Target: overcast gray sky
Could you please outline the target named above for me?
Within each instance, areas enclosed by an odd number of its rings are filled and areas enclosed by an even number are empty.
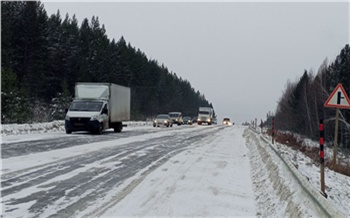
[[[239,2],[169,2],[165,3],[149,2],[49,2],[43,1],[44,6],[49,15],[56,13],[59,8],[62,18],[68,13],[71,18],[75,14],[80,25],[83,19],[87,18],[91,21],[92,16],[98,16],[101,25],[104,24],[109,38],[118,40],[122,36],[135,47],[144,52],[148,58],[157,60],[159,64],[163,64],[171,71],[190,82],[194,88],[204,94],[208,101],[213,103],[219,122],[226,116],[239,123],[246,121],[265,119],[268,111],[274,112],[278,101],[284,90],[287,80],[295,81],[300,78],[304,71],[312,69],[315,73],[324,60],[328,57],[329,62],[334,60],[344,46],[349,43],[349,3],[344,1],[336,3],[326,2],[301,2],[297,3],[279,2],[251,2],[247,3]]]

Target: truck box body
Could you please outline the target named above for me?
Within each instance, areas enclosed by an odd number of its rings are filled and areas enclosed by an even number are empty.
[[[101,132],[100,128],[104,129],[113,128],[116,132],[120,132],[122,128],[122,121],[126,121],[130,120],[130,88],[110,83],[76,83],[75,90],[75,98],[66,114],[66,132],[70,133],[74,131],[84,130]],[[84,120],[84,122],[76,123],[80,120]]]

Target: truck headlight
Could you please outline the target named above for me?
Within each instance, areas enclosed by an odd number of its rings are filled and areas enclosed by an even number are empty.
[[[97,115],[95,115],[91,117],[90,120],[91,121],[93,121],[98,120],[99,116]]]
[[[166,121],[165,119],[164,123],[168,123],[167,119]]]

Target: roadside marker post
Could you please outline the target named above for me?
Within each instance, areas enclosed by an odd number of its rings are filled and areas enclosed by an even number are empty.
[[[328,107],[336,108],[335,130],[334,140],[333,155],[333,160],[332,165],[334,170],[335,170],[337,161],[336,160],[336,151],[338,139],[338,135],[339,117],[339,109],[350,109],[350,100],[345,91],[341,83],[339,83],[333,91],[323,106]]]
[[[325,185],[324,168],[324,128],[323,119],[320,119],[320,123],[319,127],[320,131],[320,170],[321,176],[320,180],[321,184],[321,190],[323,195],[327,198],[327,194],[325,192]]]

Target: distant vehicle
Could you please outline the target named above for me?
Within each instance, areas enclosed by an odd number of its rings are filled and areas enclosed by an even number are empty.
[[[198,117],[197,121],[198,125],[202,125],[202,123],[208,123],[206,124],[210,125],[213,123],[214,113],[214,112],[213,108],[209,107],[199,107]]]
[[[222,123],[225,125],[232,125],[231,121],[230,123],[230,118],[224,118]]]
[[[188,116],[184,116],[186,117],[183,117],[183,123],[188,125],[192,125],[192,118]]]
[[[153,127],[158,127],[163,126],[170,127],[168,126],[172,127],[173,123],[172,120],[168,114],[158,114],[156,118],[154,119],[153,123]]]
[[[122,122],[130,120],[130,88],[110,83],[76,83],[75,88],[75,97],[69,108],[66,112],[65,123],[65,129],[67,134],[70,134],[74,131],[88,131],[100,134],[106,129],[113,128],[115,132],[121,132],[123,127]]]
[[[175,123],[178,125],[182,125],[183,123],[182,113],[180,112],[169,112],[169,116],[170,116],[174,124]]]
[[[192,123],[197,123],[197,121],[198,117],[196,116],[194,116],[192,120]]]

